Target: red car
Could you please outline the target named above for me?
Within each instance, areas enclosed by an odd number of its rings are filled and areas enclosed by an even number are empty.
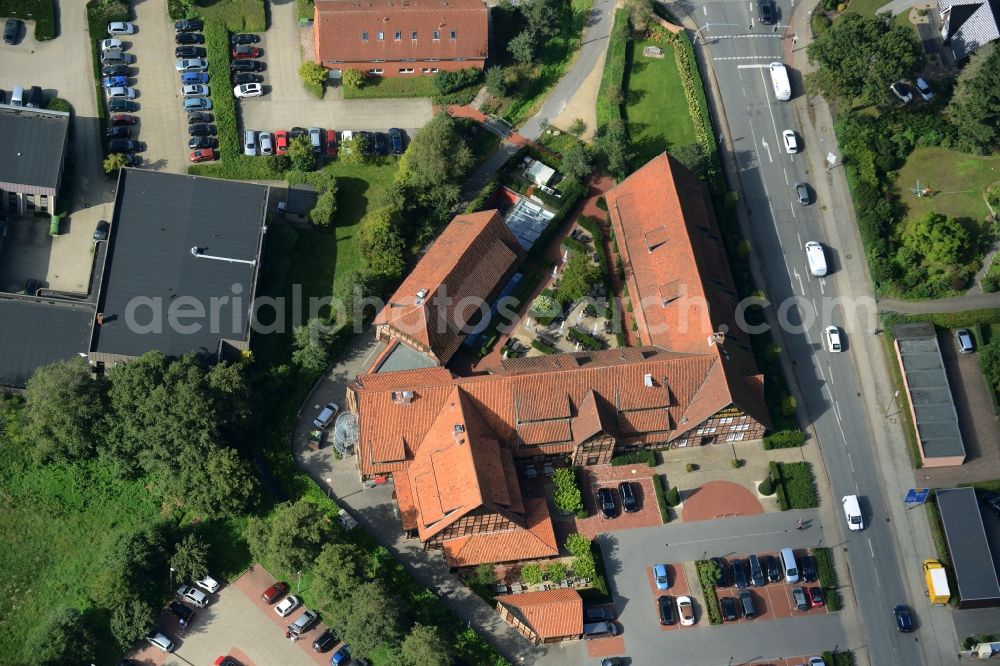
[[[276,583],[264,591],[261,596],[262,600],[267,604],[271,604],[287,593],[289,590],[289,586],[283,582],[276,582]]]
[[[335,130],[331,129],[326,130],[326,154],[332,157],[336,157],[338,153],[337,136]]]
[[[275,147],[275,153],[278,155],[282,155],[287,154],[288,148],[288,133],[284,130],[279,130],[274,133]]]
[[[111,116],[110,121],[112,126],[135,125],[138,119],[134,116],[126,114],[117,114]]]
[[[231,52],[232,58],[237,60],[242,59],[249,59],[258,58],[261,56],[262,52],[260,48],[248,45],[236,45]]]
[[[811,587],[806,589],[810,601],[810,605],[815,608],[825,606],[825,601],[821,587]]]
[[[189,159],[193,162],[202,162],[215,160],[217,157],[214,149],[210,148],[198,149],[190,153]]]

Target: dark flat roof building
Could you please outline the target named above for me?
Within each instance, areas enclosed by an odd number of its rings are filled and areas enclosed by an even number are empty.
[[[958,589],[959,608],[976,608],[1000,606],[1000,585],[995,564],[985,529],[975,490],[971,487],[937,489],[936,498]]]
[[[192,351],[212,360],[249,347],[252,302],[255,294],[264,233],[269,188],[255,184],[122,168],[97,309],[97,321],[90,356],[93,364],[121,362],[155,349],[174,357]]]
[[[61,182],[68,141],[69,113],[0,104],[0,210],[10,210],[21,213],[37,211],[54,211],[56,198]]]
[[[0,386],[23,387],[37,368],[81,354],[85,356],[89,347],[94,316],[93,303],[74,303],[45,298],[1,294],[0,299]]]

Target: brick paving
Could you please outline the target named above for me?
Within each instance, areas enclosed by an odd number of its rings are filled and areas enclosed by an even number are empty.
[[[575,530],[593,539],[600,533],[643,527],[653,527],[662,525],[652,484],[653,469],[645,465],[621,466],[602,465],[584,468],[580,474],[584,503],[590,515],[583,519],[575,519]],[[611,488],[619,511],[618,515],[612,519],[606,519],[597,508],[595,494],[598,489],[604,487]],[[617,486],[620,481],[632,481],[640,509],[635,512],[627,513],[622,510],[620,497]]]
[[[599,658],[610,656],[621,655],[625,654],[625,641],[623,635],[614,637],[586,640],[587,648],[587,652],[590,657]]]
[[[685,493],[680,513],[682,521],[687,522],[716,519],[741,515],[753,515],[766,513],[756,494],[741,484],[728,481],[711,481],[699,487]]]
[[[684,567],[682,563],[671,563],[666,565],[670,587],[666,590],[657,589],[653,575],[651,566],[646,567],[647,582],[651,593],[650,615],[658,624],[659,618],[658,600],[660,596],[669,595],[673,598],[675,606],[675,616],[677,616],[676,599],[681,596],[693,596],[684,573]],[[699,626],[686,627],[681,625],[679,620],[673,625],[659,625],[661,631],[685,630]],[[696,621],[700,621],[703,617],[696,607]]]

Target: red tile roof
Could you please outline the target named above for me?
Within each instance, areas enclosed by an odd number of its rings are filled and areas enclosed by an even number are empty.
[[[583,602],[578,592],[574,589],[558,588],[550,590],[497,596],[496,601],[533,630],[540,639],[546,639],[581,635],[583,631]]]
[[[326,66],[334,62],[366,62],[374,60],[401,61],[408,59],[422,60],[486,59],[488,52],[488,16],[485,4],[479,0],[315,0],[314,28],[317,61]],[[439,32],[439,39],[433,39],[434,30]],[[361,39],[364,32],[368,32],[368,40]],[[417,32],[417,40],[412,39],[412,32]],[[469,66],[476,65],[481,67],[481,63],[470,62]],[[457,33],[455,39],[451,39],[452,30]],[[380,31],[384,39],[377,39]]]
[[[461,330],[480,310],[469,305],[485,301],[499,289],[505,276],[510,275],[523,256],[523,251],[497,211],[485,211],[455,217],[396,291],[374,321],[375,325],[394,329],[404,336],[403,341],[413,340],[420,350],[431,354],[444,365],[457,350],[465,336]],[[465,305],[456,310],[455,305]]]
[[[448,565],[455,568],[474,566],[479,564],[509,562],[554,557],[558,555],[559,551],[553,527],[545,500],[540,498],[523,500],[526,511],[525,527],[514,525],[507,529],[474,534],[444,541],[444,551]]]

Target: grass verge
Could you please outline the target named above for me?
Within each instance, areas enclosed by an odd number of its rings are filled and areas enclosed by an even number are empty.
[[[35,22],[34,38],[38,41],[45,41],[53,39],[57,36],[55,21],[55,15],[54,0],[0,0],[0,17],[12,17]]]
[[[241,32],[260,33],[265,32],[267,27],[265,5],[264,0],[196,0],[198,14],[206,20],[219,23],[231,32]],[[228,67],[228,56],[226,62]],[[224,80],[228,80],[228,75]]]
[[[828,548],[817,548],[812,550],[812,554],[815,560],[820,585],[824,590],[826,605],[829,611],[834,612],[838,611],[842,608],[842,604],[839,593],[839,580],[835,569],[831,552]]]

